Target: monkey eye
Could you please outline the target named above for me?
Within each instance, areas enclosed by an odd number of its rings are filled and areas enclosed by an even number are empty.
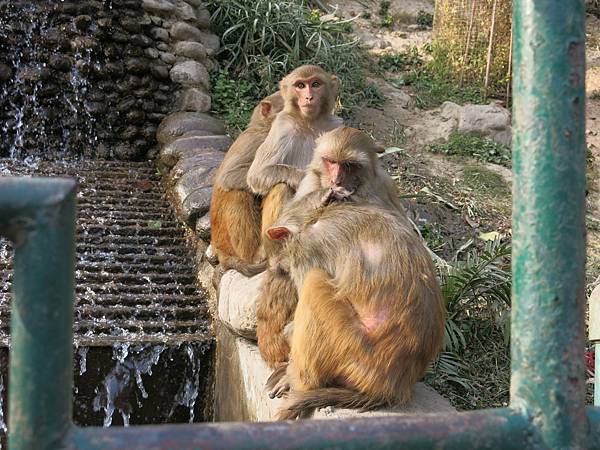
[[[318,81],[314,81],[312,84],[312,87],[315,88],[319,87],[322,84]]]
[[[298,82],[296,85],[296,87],[300,89],[304,89],[305,85],[303,82]]]

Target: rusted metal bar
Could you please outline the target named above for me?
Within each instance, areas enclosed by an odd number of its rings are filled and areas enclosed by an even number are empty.
[[[513,83],[513,166],[514,174],[513,197],[513,292],[511,406],[529,417],[539,431],[541,444],[548,448],[587,448],[587,423],[584,401],[585,387],[584,350],[585,182],[585,11],[583,0],[514,0],[514,29],[515,33]]]
[[[306,420],[293,423],[230,423],[195,425],[150,426],[106,429],[98,428],[82,428],[74,430],[71,447],[83,450],[107,450],[126,449],[130,450],[169,449],[187,450],[196,449],[210,450],[215,449],[239,450],[260,449],[268,450],[305,449],[367,449],[371,450],[408,448],[413,449],[441,448],[454,449],[478,448],[483,449],[524,449],[529,439],[528,421],[522,416],[509,409],[499,409],[447,415],[435,415],[339,420]]]
[[[71,426],[72,396],[72,328],[74,295],[75,227],[75,199],[76,181],[67,179],[29,178],[6,178],[0,178],[0,233],[12,240],[15,248],[12,289],[11,346],[9,377],[9,429],[8,446],[10,450],[55,449],[61,446]]]

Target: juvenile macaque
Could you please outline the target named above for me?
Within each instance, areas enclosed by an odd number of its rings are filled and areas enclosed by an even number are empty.
[[[304,174],[306,167],[312,159],[315,142],[318,136],[341,125],[341,119],[332,115],[338,87],[338,78],[315,66],[300,66],[280,81],[280,90],[285,102],[283,111],[278,114],[265,141],[259,148],[248,172],[247,181],[252,191],[264,197],[262,204],[262,228],[263,232],[280,216],[283,206],[290,201]],[[257,336],[261,353],[266,362],[273,366],[280,362],[287,360],[289,349],[288,343],[278,337],[286,318],[292,314],[297,301],[297,294],[294,286],[286,272],[280,268],[268,268],[261,286],[261,293],[257,311]],[[280,247],[263,238],[263,243],[267,257],[271,259],[277,257]]]
[[[270,238],[285,242],[284,256],[288,261],[292,278],[300,294],[294,317],[290,359],[285,371],[280,367],[268,381],[272,396],[287,396],[286,404],[277,417],[284,420],[304,417],[316,408],[327,406],[368,409],[407,403],[411,398],[414,384],[424,375],[428,363],[438,354],[443,342],[445,313],[440,289],[430,257],[410,225],[399,217],[398,211],[375,202],[321,202],[329,188],[307,194],[286,211],[278,222],[267,231]]]
[[[348,127],[339,127],[322,135],[317,140],[313,158],[289,207],[301,201],[304,208],[313,209],[335,201],[365,202],[379,204],[397,213],[398,219],[405,222],[408,227],[409,222],[399,201],[396,186],[379,162],[377,154],[381,149],[364,133],[356,129]],[[257,310],[257,331],[259,348],[266,362],[273,368],[287,360],[289,353],[289,344],[284,332],[284,327],[292,320],[297,302],[296,288],[289,278],[286,266],[281,264],[281,258],[272,258],[263,285],[264,290],[259,299]]]
[[[251,276],[262,271],[266,268],[264,255],[261,251],[260,200],[248,187],[246,177],[257,150],[267,136],[274,118],[283,108],[283,99],[279,92],[265,98],[255,107],[247,129],[240,134],[227,153],[216,174],[210,206],[211,231],[211,242],[223,270],[235,269],[247,276]]]

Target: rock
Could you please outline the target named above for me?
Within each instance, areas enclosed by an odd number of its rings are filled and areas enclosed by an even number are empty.
[[[219,165],[207,159],[207,163],[204,165],[199,165],[192,168],[181,176],[175,184],[172,192],[177,200],[178,198],[181,203],[185,201],[186,198],[196,190],[212,186],[214,173]]]
[[[142,155],[140,154],[140,150],[126,143],[121,143],[114,148],[114,155],[117,159],[122,160],[134,160],[139,159]]]
[[[206,59],[207,53],[206,49],[203,44],[199,42],[187,41],[181,41],[176,43],[174,47],[174,51],[176,55],[192,59],[198,61],[202,61]]]
[[[160,80],[165,80],[169,79],[169,66],[161,63],[155,63],[150,66],[150,70],[151,74],[157,79]]]
[[[12,71],[11,67],[6,64],[2,63],[0,63],[0,82],[8,81],[12,76]]]
[[[139,74],[144,74],[148,70],[149,66],[148,61],[144,59],[140,58],[129,58],[125,63],[125,67],[127,71],[132,73]]]
[[[208,242],[210,241],[211,233],[211,228],[210,215],[206,214],[199,218],[196,223],[195,227],[195,231],[198,237]]]
[[[155,40],[166,42],[170,41],[169,40],[169,32],[163,28],[155,27],[150,30],[150,36]]]
[[[204,167],[208,170],[219,166],[223,159],[222,152],[210,149],[202,149],[202,150],[192,154],[181,153],[177,162],[173,167],[169,175],[169,180],[171,184],[176,183],[184,174],[200,167]]]
[[[187,23],[183,22],[177,22],[172,25],[170,30],[170,34],[173,40],[178,41],[191,41],[200,42],[202,38],[202,34],[199,29]]]
[[[149,13],[154,14],[160,16],[169,15],[174,12],[176,8],[174,4],[170,1],[166,0],[142,0],[142,8]]]
[[[475,105],[469,104],[462,106],[450,102],[446,102],[441,106],[440,113],[443,118],[456,121],[456,131],[472,134],[484,137],[488,137],[499,143],[510,146],[511,142],[511,121],[510,112],[501,106],[492,104],[488,105]]]
[[[216,266],[218,263],[218,258],[214,252],[212,245],[209,245],[206,250],[204,255],[206,260],[213,266]]]
[[[149,47],[144,50],[144,53],[148,58],[155,59],[159,58],[159,53],[157,49],[152,47]]]
[[[157,139],[160,144],[165,145],[171,142],[185,133],[196,130],[200,130],[212,133],[214,135],[225,135],[225,129],[223,123],[219,120],[205,113],[191,112],[175,112],[164,118],[157,130]]]
[[[91,17],[88,15],[79,15],[73,19],[73,22],[75,26],[75,28],[81,31],[84,31],[88,29],[92,21]]]
[[[218,51],[220,47],[220,41],[217,35],[204,32],[195,27],[184,22],[177,22],[170,28],[170,33],[173,40],[178,41],[193,41],[202,43],[206,49],[209,56]]]
[[[177,59],[176,58],[172,53],[168,52],[159,52],[159,58],[164,62],[171,66],[175,63]]]
[[[173,82],[180,83],[184,85],[195,86],[203,86],[206,90],[210,90],[210,77],[206,68],[201,63],[194,61],[185,61],[176,64],[170,71],[170,77]]]
[[[146,48],[152,45],[153,44],[153,40],[149,37],[146,36],[142,34],[136,34],[131,37],[130,41],[132,45],[139,47]]]
[[[189,111],[208,112],[211,108],[211,96],[202,90],[194,87],[186,88],[179,99],[178,106],[179,110],[184,111]]]
[[[212,192],[212,186],[207,186],[209,187],[199,188],[189,194],[184,200],[179,208],[175,205],[180,219],[186,223],[191,227],[194,227],[197,218],[207,213],[209,209]]]
[[[264,272],[253,277],[249,278],[233,270],[228,270],[221,279],[219,289],[218,312],[220,320],[231,330],[236,334],[249,339],[256,340],[256,303],[258,299],[259,288],[262,282],[264,276]]]
[[[48,63],[49,67],[50,67],[61,72],[65,72],[65,73],[70,71],[74,63],[73,59],[67,56],[60,54],[52,54],[49,58]],[[0,77],[1,80],[1,74]]]

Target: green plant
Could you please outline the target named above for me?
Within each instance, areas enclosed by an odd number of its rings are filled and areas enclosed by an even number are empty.
[[[453,155],[470,156],[482,161],[503,165],[507,167],[511,166],[511,148],[495,142],[489,139],[458,132],[453,132],[446,142],[431,144],[428,149],[435,153],[441,153],[449,155]]]
[[[433,16],[432,14],[422,10],[421,10],[419,11],[418,11],[416,20],[417,26],[418,24],[421,29],[431,28],[433,25]]]
[[[447,319],[444,338],[444,349],[432,366],[436,377],[433,383],[437,387],[448,381],[457,385],[468,392],[474,393],[476,386],[473,365],[477,365],[479,361],[466,362],[467,355],[476,348],[478,352],[486,352],[484,357],[502,360],[502,367],[497,375],[485,373],[478,376],[493,378],[485,382],[502,385],[502,396],[507,395],[506,387],[508,376],[507,351],[509,336],[509,326],[510,297],[512,277],[510,270],[510,245],[494,241],[486,243],[483,250],[472,250],[463,261],[458,261],[438,267],[441,278],[442,291],[447,310]],[[503,337],[503,347],[496,346],[498,330]],[[469,407],[477,406],[477,401],[470,401]],[[459,402],[464,404],[464,398]],[[491,348],[495,346],[493,354]]]
[[[378,12],[379,16],[384,17],[389,14],[389,9],[391,5],[391,1],[387,0],[381,0],[379,4],[379,8]]]
[[[339,94],[341,114],[347,115],[354,106],[366,99],[365,90],[364,55],[359,51],[357,39],[351,40],[346,35],[352,20],[339,20],[332,16],[321,16],[319,11],[309,8],[306,2],[301,0],[276,1],[272,0],[210,0],[207,4],[212,14],[211,19],[216,32],[222,38],[222,46],[218,56],[222,66],[229,72],[229,78],[252,85],[251,99],[255,102],[276,90],[278,81],[293,69],[303,64],[316,64],[336,74],[342,81]]]
[[[246,126],[250,118],[253,109],[257,101],[255,90],[250,82],[246,80],[233,78],[227,69],[223,69],[211,76],[212,94],[212,107],[213,111],[222,116],[229,131],[234,136],[240,133]]]
[[[410,69],[421,67],[423,63],[422,59],[417,48],[413,46],[408,49],[407,51],[395,54],[388,54],[382,55],[378,62],[379,67],[384,71],[393,72],[401,72]]]

